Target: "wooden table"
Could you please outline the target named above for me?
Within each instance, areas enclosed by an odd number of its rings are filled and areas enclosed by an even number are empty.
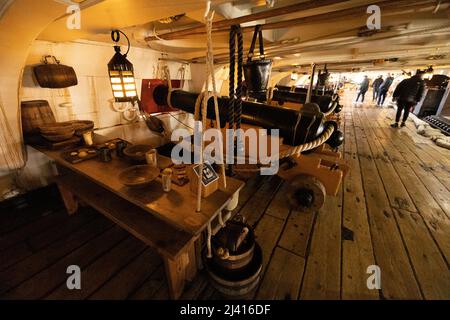
[[[118,174],[123,170],[131,166],[130,162],[113,155],[113,161],[105,163],[101,162],[97,159],[92,159],[76,164],[72,164],[64,160],[61,156],[61,151],[50,150],[34,147],[56,162],[58,171],[57,183],[69,213],[76,211],[77,203],[75,198],[79,198],[96,209],[110,219],[156,250],[163,258],[167,275],[171,297],[175,299],[181,295],[185,281],[190,280],[195,276],[197,269],[197,259],[201,253],[195,245],[200,235],[228,204],[231,200],[244,186],[244,182],[228,177],[226,189],[221,188],[208,197],[203,199],[201,212],[196,212],[196,195],[190,191],[189,184],[182,186],[172,184],[172,189],[169,193],[164,192],[159,178],[147,186],[139,189],[126,187],[118,180]]]

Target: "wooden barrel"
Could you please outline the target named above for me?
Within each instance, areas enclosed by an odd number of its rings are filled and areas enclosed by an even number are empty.
[[[77,85],[78,83],[77,77],[75,72],[72,67],[60,64],[60,61],[53,56],[44,56],[44,64],[38,65],[33,68],[35,77],[40,86],[44,88],[64,88]],[[52,58],[55,63],[52,64],[48,62],[48,58]]]
[[[56,122],[56,120],[47,100],[34,100],[32,101],[23,101],[21,104],[22,129],[24,136],[39,134],[39,126],[43,126],[42,125]]]

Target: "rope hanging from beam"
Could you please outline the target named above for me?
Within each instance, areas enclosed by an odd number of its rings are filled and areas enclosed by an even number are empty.
[[[243,37],[240,25],[232,25],[230,30],[229,47],[230,66],[229,73],[229,91],[228,120],[229,129],[234,129],[238,130],[241,128],[242,108],[242,92],[243,70]],[[241,141],[240,137],[237,137],[238,147],[241,145]],[[237,61],[237,80],[235,76],[236,64],[236,59]],[[232,173],[232,167],[230,164],[229,169],[231,175]],[[237,40],[237,60],[236,58],[236,39]]]

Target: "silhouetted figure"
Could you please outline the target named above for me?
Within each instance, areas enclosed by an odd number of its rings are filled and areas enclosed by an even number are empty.
[[[359,92],[356,99],[356,102],[358,102],[359,98],[362,97],[361,103],[362,102],[364,102],[365,95],[368,90],[369,86],[369,80],[367,75],[365,75],[363,80],[360,85]]]
[[[379,93],[379,89],[382,83],[383,83],[383,79],[381,75],[376,79],[374,80],[372,84],[373,92],[373,100],[371,101],[376,101],[378,97]]]
[[[423,78],[424,72],[418,70],[415,76],[405,79],[398,84],[393,94],[394,100],[397,100],[397,107],[398,105],[396,116],[395,123],[390,126],[397,129],[399,123],[402,111],[403,111],[403,116],[402,120],[401,127],[404,127],[410,111],[422,98],[425,90],[425,84]]]
[[[383,106],[385,99],[391,85],[392,85],[394,78],[388,73],[387,77],[380,86],[379,88],[379,92],[377,104],[379,106]]]

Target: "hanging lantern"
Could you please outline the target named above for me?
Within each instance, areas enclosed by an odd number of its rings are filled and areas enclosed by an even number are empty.
[[[128,48],[126,54],[121,54],[120,48],[119,44],[114,46],[115,54],[108,64],[108,70],[113,94],[116,102],[133,102],[138,100],[137,91],[135,81],[133,64],[126,59],[128,53],[130,49],[130,43],[128,37],[124,33],[119,30],[113,30],[111,33],[111,37],[114,42],[118,43],[120,39],[120,34],[123,34],[126,38],[128,42]]]

